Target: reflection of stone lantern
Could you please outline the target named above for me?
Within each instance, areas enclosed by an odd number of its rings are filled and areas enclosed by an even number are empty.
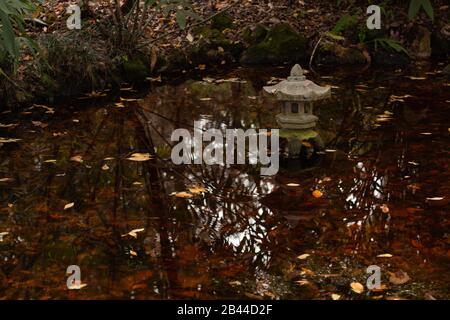
[[[318,119],[313,113],[313,102],[327,98],[331,95],[331,87],[322,87],[309,80],[307,80],[301,67],[297,64],[292,68],[290,77],[274,86],[267,86],[263,88],[265,92],[274,95],[281,104],[281,113],[277,115],[277,121],[282,129],[307,129],[314,128]]]

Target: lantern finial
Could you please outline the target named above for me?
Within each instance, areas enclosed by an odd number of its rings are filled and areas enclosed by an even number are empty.
[[[304,71],[303,70],[299,64],[295,64],[291,70],[290,76],[293,77],[300,77],[304,75]]]

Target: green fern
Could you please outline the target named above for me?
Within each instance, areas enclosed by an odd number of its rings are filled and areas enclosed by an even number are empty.
[[[434,21],[434,10],[430,0],[411,0],[410,2],[408,14],[409,19],[412,20],[416,17],[419,12],[421,8],[423,8],[431,20]]]

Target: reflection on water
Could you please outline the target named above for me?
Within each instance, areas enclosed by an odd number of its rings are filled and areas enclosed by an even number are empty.
[[[239,69],[225,76],[156,87],[142,99],[134,99],[131,92],[124,92],[123,108],[120,104],[94,101],[75,112],[55,107],[56,113],[48,113],[46,108],[35,106],[19,114],[3,113],[1,118],[0,181],[0,297],[33,299],[82,298],[166,299],[171,298],[329,298],[332,292],[347,298],[386,298],[394,296],[406,298],[449,298],[449,240],[448,236],[449,152],[448,112],[450,108],[448,84],[436,73],[424,81],[412,81],[399,72],[363,74],[345,72],[312,80],[333,86],[333,97],[319,106],[319,132],[326,145],[320,160],[299,170],[283,169],[276,176],[262,177],[256,165],[202,165],[174,166],[170,160],[171,132],[179,127],[193,131],[194,121],[200,121],[203,129],[256,128],[274,128],[277,105],[263,96],[261,89],[272,77],[287,75],[287,68],[264,71]],[[382,292],[355,294],[348,288],[351,282],[365,283],[367,266],[378,264],[383,272],[382,283],[388,287]],[[66,267],[73,264],[80,265],[85,288],[75,292],[66,289]],[[389,283],[390,274],[399,270],[406,271],[412,280],[402,286]],[[132,153],[151,153],[150,161],[136,162],[128,159]],[[392,254],[390,258],[376,257],[382,254]],[[308,258],[298,259],[301,254],[309,254]]]

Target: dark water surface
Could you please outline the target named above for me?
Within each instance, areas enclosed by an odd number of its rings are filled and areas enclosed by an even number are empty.
[[[331,71],[307,75],[319,84],[333,86],[333,97],[318,104],[319,132],[328,149],[312,159],[304,159],[272,177],[261,177],[259,168],[248,165],[226,167],[201,165],[173,166],[167,141],[175,128],[192,129],[194,120],[201,121],[205,128],[275,128],[276,105],[262,94],[262,87],[273,77],[286,77],[289,70],[284,68],[262,70],[238,69],[230,74],[176,84],[155,86],[142,100],[108,103],[99,98],[76,100],[74,112],[67,107],[37,106],[18,114],[2,113],[0,124],[0,299],[41,299],[178,299],[193,298],[330,299],[332,294],[340,295],[342,299],[446,299],[450,298],[449,139],[450,83],[437,72],[444,67],[440,64],[404,70],[359,72]],[[351,290],[351,282],[367,283],[366,267],[377,264],[381,269],[382,290],[357,293]],[[70,265],[81,266],[82,290],[67,290],[65,269]],[[139,162],[126,159],[135,152],[152,154],[151,160]],[[124,90],[121,97],[137,98],[132,91]],[[299,187],[286,187],[290,183],[297,183]],[[144,229],[130,235],[133,229]]]

